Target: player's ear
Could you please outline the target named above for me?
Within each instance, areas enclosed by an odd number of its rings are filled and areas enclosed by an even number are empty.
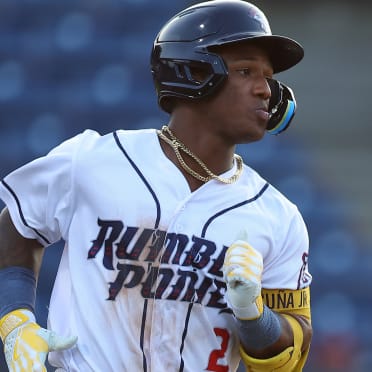
[[[274,79],[267,78],[267,80],[271,90],[271,95],[269,104],[269,108],[270,118],[267,126],[267,130],[270,134],[274,134],[276,135],[282,132],[288,128],[295,114],[296,108],[296,103],[293,92],[289,87],[278,81]]]

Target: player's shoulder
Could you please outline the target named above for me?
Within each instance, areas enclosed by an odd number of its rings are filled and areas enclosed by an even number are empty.
[[[149,144],[154,141],[155,138],[157,138],[156,133],[156,129],[149,128],[151,129],[144,129],[124,130],[126,129],[117,130],[114,134],[117,141],[126,146],[144,144]]]
[[[263,206],[269,210],[271,214],[276,213],[283,215],[283,213],[290,215],[298,214],[298,209],[296,205],[285,195],[275,186],[269,182],[254,169],[245,164],[243,174],[244,176],[242,181],[250,188],[257,190],[260,194],[260,200],[258,200]]]
[[[67,139],[51,150],[49,154],[54,155],[65,153],[73,153],[78,151],[82,149],[88,150],[97,145],[101,140],[105,136],[103,136],[95,130],[87,129],[82,132],[75,135]]]
[[[160,148],[159,143],[158,137],[155,129],[149,128],[144,129],[124,130],[119,130],[114,133],[115,140],[118,147],[132,158],[140,159],[147,161],[158,153]]]
[[[87,129],[82,132],[68,139],[52,150],[51,153],[71,152],[75,152],[82,156],[85,154],[89,154],[93,152],[106,151],[112,150],[125,144],[125,146],[138,145],[139,142],[144,143],[151,138],[154,138],[156,133],[155,129],[145,129],[127,130],[123,129],[108,133],[102,134],[95,130]]]

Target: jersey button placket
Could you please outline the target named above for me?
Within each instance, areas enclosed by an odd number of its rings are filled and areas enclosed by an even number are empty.
[[[181,232],[184,228],[184,224],[182,223],[182,219],[181,217],[186,209],[186,202],[179,207],[179,208],[177,213],[175,217],[175,221],[174,226],[175,226],[176,232]]]

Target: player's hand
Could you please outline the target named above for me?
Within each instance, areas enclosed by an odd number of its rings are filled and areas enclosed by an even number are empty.
[[[224,262],[223,269],[224,278],[227,286],[227,301],[237,318],[250,320],[258,318],[263,313],[263,304],[261,294],[261,280],[263,268],[263,262],[262,255],[244,240],[239,239],[232,244],[227,250]]]
[[[40,327],[35,321],[34,315],[31,311],[23,309],[19,309],[6,314],[0,321],[0,333],[4,346],[4,352],[6,361],[10,372],[19,372],[24,371],[31,372],[46,372],[45,361],[48,352],[67,349],[73,346],[77,341],[77,337],[63,337],[58,335],[54,332]]]

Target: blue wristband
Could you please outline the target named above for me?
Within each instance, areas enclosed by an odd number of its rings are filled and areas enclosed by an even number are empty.
[[[237,319],[239,336],[242,346],[246,348],[258,350],[263,349],[273,344],[279,339],[282,330],[280,321],[276,313],[272,311],[266,306],[264,304],[264,309],[262,315],[258,319],[250,320],[245,320]]]
[[[32,270],[24,267],[12,266],[4,269],[0,269],[0,318],[12,311],[21,308],[29,309],[34,313],[36,293],[36,279]]]

